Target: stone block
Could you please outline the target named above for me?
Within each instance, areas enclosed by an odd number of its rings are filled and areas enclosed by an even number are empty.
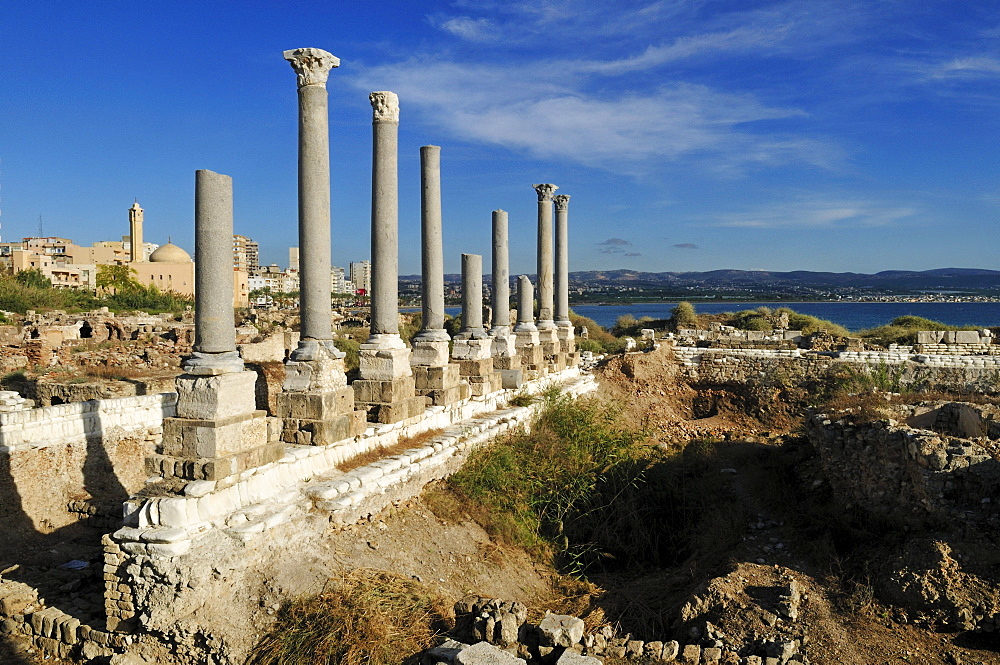
[[[502,389],[502,375],[498,370],[485,375],[477,376],[470,376],[466,377],[473,396],[483,396]]]
[[[481,339],[455,339],[453,343],[452,354],[452,359],[461,361],[470,360],[479,360],[492,358],[493,339],[488,337]]]
[[[374,403],[387,403],[396,402],[412,398],[415,394],[415,380],[413,376],[402,376],[392,380],[357,380],[352,383],[356,402],[361,404]]]
[[[460,650],[454,657],[454,665],[526,665],[526,661],[511,654],[487,642],[483,641]]]
[[[522,387],[524,383],[524,372],[520,369],[501,369],[499,371],[502,380],[501,383],[503,389],[518,389]]]
[[[955,331],[956,343],[963,344],[980,344],[980,335],[978,331]]]
[[[332,417],[323,420],[309,419],[297,419],[291,418],[285,419],[281,437],[282,441],[302,445],[328,445],[363,434],[367,426],[366,421],[366,411],[358,410],[350,413]]]
[[[381,381],[390,381],[403,376],[411,376],[410,357],[410,349],[404,345],[398,336],[385,335],[395,339],[362,344],[359,351],[359,378],[364,380]]]
[[[336,390],[347,385],[344,359],[335,356],[324,347],[318,345],[316,358],[312,360],[306,360],[288,361],[285,365],[285,378],[283,384],[283,391],[321,391]]]
[[[429,398],[432,405],[437,406],[446,406],[470,397],[471,391],[468,383],[463,381],[448,388],[422,391],[418,389],[417,393],[422,396]]]
[[[487,375],[493,372],[493,360],[491,356],[486,358],[471,360],[461,360],[458,364],[460,368],[460,373],[462,377],[477,376],[482,376]]]
[[[256,389],[257,373],[250,371],[224,373],[213,376],[198,376],[182,375],[175,380],[178,396],[176,411],[178,417],[199,420],[209,420],[253,413],[256,408]]]
[[[434,367],[448,365],[450,355],[449,342],[446,340],[415,340],[411,342],[411,349],[410,363],[412,367],[423,366],[429,366]]]
[[[321,420],[349,413],[354,410],[355,391],[350,385],[338,389],[324,391],[290,392],[284,391],[275,396],[275,411],[277,416],[281,418],[308,419]]]
[[[249,414],[214,420],[197,420],[182,418],[165,418],[162,448],[163,454],[187,458],[206,458],[234,454],[266,443],[268,438],[266,416],[265,411],[256,411]]]
[[[368,404],[368,421],[386,424],[398,422],[422,414],[427,405],[427,398],[420,396],[415,397],[391,403],[376,403]]]
[[[521,358],[521,362],[522,366],[532,367],[540,365],[544,362],[544,355],[542,347],[539,345],[533,345],[519,348],[519,354]]]
[[[458,364],[452,363],[446,365],[436,366],[416,366],[412,367],[415,390],[437,390],[450,388],[458,384],[460,380],[460,368]]]
[[[493,357],[509,357],[516,354],[516,336],[509,333],[507,334],[498,334],[492,336],[492,353]]]
[[[680,655],[679,662],[689,665],[699,665],[701,660],[701,648],[699,645],[689,644],[690,645],[685,645]]]
[[[494,362],[494,369],[501,370],[513,370],[520,369],[521,365],[521,356],[514,354],[516,355],[504,356],[494,356],[493,360]]]
[[[515,347],[519,352],[522,347],[540,345],[540,340],[539,335],[537,331],[519,331],[515,333]]]

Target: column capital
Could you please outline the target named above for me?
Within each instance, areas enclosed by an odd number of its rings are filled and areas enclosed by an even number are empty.
[[[311,85],[325,86],[331,69],[339,66],[341,60],[325,50],[314,48],[299,48],[284,51],[283,56],[291,65],[297,75],[297,83],[299,88]]]
[[[571,196],[562,194],[552,196],[556,211],[566,211],[568,208],[568,202]]]
[[[399,122],[399,108],[398,97],[395,93],[388,91],[376,91],[369,94],[369,98],[373,109],[373,122]]]
[[[531,186],[536,190],[538,197],[538,201],[541,202],[551,200],[554,192],[558,189],[558,186],[551,184],[535,184]]]

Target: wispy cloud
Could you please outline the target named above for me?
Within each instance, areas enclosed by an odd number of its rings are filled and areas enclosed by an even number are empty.
[[[1000,59],[982,56],[971,56],[951,59],[945,62],[932,65],[928,68],[927,74],[928,78],[937,79],[994,77],[1000,77]]]
[[[912,207],[862,200],[842,200],[821,197],[815,198],[803,197],[798,199],[773,204],[755,209],[718,215],[714,221],[717,226],[764,229],[787,228],[875,227],[895,224],[915,215],[917,211]]]
[[[679,243],[673,245],[674,248],[694,250],[701,248],[697,244],[691,243]]]
[[[622,254],[626,256],[636,255],[627,252],[626,248],[631,247],[633,243],[621,238],[613,237],[596,244],[599,252],[605,254]]]
[[[445,19],[432,19],[432,23],[441,29],[463,39],[475,42],[494,41],[499,37],[498,30],[492,21],[485,18],[474,18],[466,16],[459,16]]]

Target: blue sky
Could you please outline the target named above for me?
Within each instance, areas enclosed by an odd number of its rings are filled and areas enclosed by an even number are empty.
[[[367,92],[390,89],[400,95],[400,272],[419,273],[419,146],[442,145],[446,271],[458,272],[461,252],[490,254],[490,211],[501,207],[510,213],[512,272],[533,272],[536,199],[530,184],[550,181],[570,196],[571,269],[708,270],[720,268],[855,271],[973,267],[999,269],[1000,175],[1000,2],[807,0],[781,2],[512,0],[508,1],[254,2],[58,2],[7,0],[0,4],[0,231],[5,241],[36,234],[41,214],[45,233],[88,243],[127,234],[127,209],[135,196],[146,211],[146,240],[193,248],[193,171],[204,167],[234,176],[236,230],[260,241],[263,261],[284,264],[296,237],[296,77],[280,52],[297,47],[322,47],[342,59],[329,78],[334,262],[340,265],[369,256],[371,115]]]

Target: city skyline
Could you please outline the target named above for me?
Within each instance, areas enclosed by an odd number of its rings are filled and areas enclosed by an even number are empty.
[[[958,267],[999,268],[992,245],[1000,204],[1000,168],[992,154],[1000,121],[1000,23],[988,7],[947,3],[833,2],[809,1],[752,3],[640,2],[618,7],[590,2],[448,2],[315,5],[293,11],[280,6],[209,3],[66,5],[59,12],[18,0],[0,8],[4,31],[0,80],[6,104],[0,105],[0,235],[7,241],[36,235],[40,215],[47,234],[86,244],[127,235],[127,208],[136,198],[146,211],[145,238],[156,244],[172,241],[193,252],[193,170],[205,167],[234,176],[236,232],[259,241],[261,264],[283,263],[288,247],[296,245],[296,78],[280,52],[297,47],[322,47],[342,59],[329,78],[334,265],[344,266],[369,254],[371,115],[367,92],[388,89],[400,94],[400,274],[419,274],[419,146],[441,145],[446,272],[457,273],[461,252],[489,255],[491,210],[510,212],[511,272],[535,272],[535,182],[552,182],[570,196],[570,271],[624,268],[649,271],[736,269],[856,271]]]

